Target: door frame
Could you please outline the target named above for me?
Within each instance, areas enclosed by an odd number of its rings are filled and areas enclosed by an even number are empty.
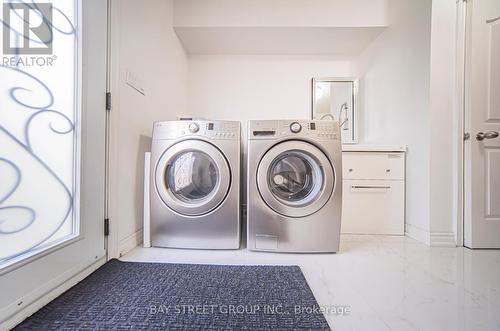
[[[468,6],[468,0],[457,1],[456,14],[456,53],[455,76],[455,112],[456,114],[454,122],[455,132],[455,139],[454,143],[455,149],[454,171],[455,183],[454,195],[453,199],[454,203],[454,218],[456,221],[455,235],[456,245],[460,247],[464,245],[464,229],[465,207],[465,165],[467,161],[465,158],[465,121],[466,107],[465,109],[466,83],[467,43],[468,28],[467,21],[468,13],[470,6]]]
[[[465,247],[465,230],[469,201],[468,203],[467,196],[471,197],[473,194],[471,187],[469,192],[465,184],[468,179],[470,183],[472,174],[468,174],[466,166],[473,161],[465,154],[465,147],[467,142],[471,144],[475,139],[475,134],[466,131],[473,129],[468,127],[467,117],[468,105],[466,101],[470,84],[469,81],[471,75],[470,68],[470,64],[472,60],[472,53],[470,49],[472,42],[473,17],[472,13],[475,2],[480,0],[457,0],[457,22],[456,26],[457,30],[456,57],[457,58],[455,78],[456,104],[456,112],[458,120],[459,135],[456,137],[461,141],[457,155],[457,167],[460,175],[457,180],[457,245]],[[466,139],[465,135],[468,135]]]
[[[109,233],[107,237],[107,260],[121,257],[120,241],[118,221],[113,213],[117,209],[118,201],[116,201],[116,189],[118,180],[117,176],[110,174],[109,169],[118,169],[119,164],[118,157],[119,128],[117,124],[119,119],[120,79],[120,55],[118,51],[120,43],[120,17],[121,5],[119,0],[108,0],[108,82],[107,91],[112,97],[110,100],[110,111],[108,111],[107,154],[106,199],[106,217],[109,223]]]

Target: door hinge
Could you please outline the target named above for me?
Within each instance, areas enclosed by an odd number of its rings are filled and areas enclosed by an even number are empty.
[[[471,139],[470,138],[470,133],[466,132],[463,137],[464,141]]]
[[[111,94],[110,92],[106,92],[106,110],[109,111],[111,110]]]
[[[109,226],[109,218],[105,218],[107,219],[104,219],[104,234],[105,236],[109,236],[109,231],[110,233]]]

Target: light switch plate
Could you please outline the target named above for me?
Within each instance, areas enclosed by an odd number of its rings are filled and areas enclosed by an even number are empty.
[[[126,71],[126,84],[128,85],[143,95],[145,95],[145,91],[143,81],[138,75],[132,72],[128,69]]]

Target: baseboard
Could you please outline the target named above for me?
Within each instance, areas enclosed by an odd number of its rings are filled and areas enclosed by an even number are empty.
[[[101,266],[106,262],[106,257],[104,256],[97,260],[93,259],[82,263],[73,268],[39,288],[22,298],[24,302],[32,302],[23,309],[9,316],[4,320],[0,322],[0,330],[10,330],[53,300],[54,299],[81,281]],[[15,302],[3,309],[0,316],[4,316],[3,310],[6,312],[15,310],[17,305]]]
[[[430,233],[429,231],[410,224],[405,224],[405,235],[411,238],[430,246],[431,241],[430,240]]]
[[[431,231],[430,236],[430,246],[435,247],[457,247],[455,234],[453,232],[449,233],[432,233]]]
[[[143,229],[141,229],[121,240],[119,246],[119,255],[120,257],[124,255],[136,247],[142,244],[143,240]]]

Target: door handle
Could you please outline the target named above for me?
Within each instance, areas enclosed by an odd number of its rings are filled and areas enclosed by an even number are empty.
[[[378,186],[360,185],[352,185],[351,188],[351,192],[361,192],[380,193],[385,193],[392,188],[390,187],[392,186]]]
[[[491,131],[484,133],[485,132],[481,132],[477,133],[476,138],[479,141],[481,141],[485,139],[493,139],[498,137],[499,135],[499,133],[495,131]]]
[[[358,185],[352,185],[352,189],[389,189],[392,187],[388,186],[376,186]]]

